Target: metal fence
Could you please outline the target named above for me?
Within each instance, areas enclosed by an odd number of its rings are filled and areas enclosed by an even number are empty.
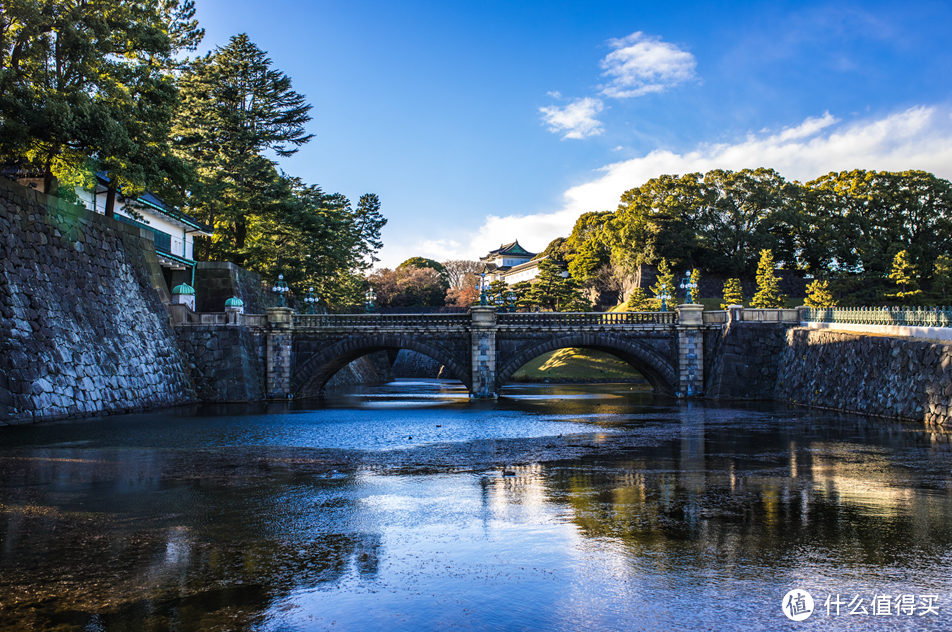
[[[801,310],[804,318],[807,322],[817,322],[849,324],[889,325],[935,327],[952,327],[952,307],[947,306],[939,307],[883,307],[825,308],[809,308]]]

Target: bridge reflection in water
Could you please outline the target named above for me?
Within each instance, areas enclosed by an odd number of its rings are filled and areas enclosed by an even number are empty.
[[[662,405],[619,386],[565,387],[512,387],[512,397],[462,407],[454,396],[434,407],[441,384],[414,383],[392,398],[399,406],[383,407],[394,388],[333,399],[313,409],[293,404],[283,413],[212,415],[142,415],[10,429],[0,450],[0,569],[0,611],[5,629],[97,629],[266,630],[367,629],[424,630],[466,625],[479,629],[777,629],[782,595],[795,586],[809,590],[822,602],[826,595],[939,594],[941,618],[915,617],[916,628],[944,629],[952,586],[947,570],[952,541],[949,435],[908,424],[792,410],[770,405],[728,408],[705,404]],[[885,631],[910,621],[893,616],[849,618],[823,623]],[[416,395],[422,403],[417,409],[404,405]]]

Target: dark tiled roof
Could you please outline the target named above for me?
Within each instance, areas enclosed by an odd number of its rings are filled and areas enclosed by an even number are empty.
[[[529,252],[519,245],[518,240],[511,243],[503,245],[498,249],[490,251],[490,256],[495,255],[521,255],[530,257],[535,256],[536,253]]]

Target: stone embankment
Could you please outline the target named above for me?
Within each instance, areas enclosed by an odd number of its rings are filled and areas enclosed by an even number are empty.
[[[827,330],[797,329],[786,331],[785,349],[779,358],[775,398],[787,402],[877,416],[945,424],[952,421],[952,345],[921,340],[863,335]]]
[[[188,372],[197,395],[203,402],[243,402],[262,400],[265,396],[262,379],[263,369],[261,361],[263,340],[240,327],[193,326],[175,328],[179,344],[186,357]]]
[[[430,378],[435,379],[440,377],[443,367],[440,362],[427,356],[411,350],[400,350],[393,365],[393,375],[397,378]]]
[[[358,385],[365,386],[371,386],[383,384],[393,381],[394,375],[391,359],[387,351],[378,351],[366,355],[351,362],[336,373],[326,385],[327,390]]]
[[[707,390],[709,396],[718,399],[772,399],[775,393],[779,359],[786,348],[786,331],[790,326],[780,323],[746,322],[729,322],[715,344],[712,362],[708,373],[711,377]]]
[[[195,401],[195,395],[161,299],[161,292],[167,292],[153,246],[146,232],[0,178],[0,400],[0,423],[17,423],[151,408]]]

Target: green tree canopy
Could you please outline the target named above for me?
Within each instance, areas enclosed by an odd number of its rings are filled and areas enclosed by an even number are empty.
[[[181,176],[183,168],[170,157],[167,145],[169,125],[176,101],[173,57],[178,51],[192,49],[203,34],[193,19],[194,9],[191,0],[152,2],[137,0],[91,0],[87,2],[16,0],[3,3],[0,18],[0,155],[5,161],[17,161],[44,174],[44,191],[52,192],[54,176],[67,176],[74,171],[88,171],[90,160],[111,173],[110,188],[120,185],[134,193],[154,186],[170,175]]]
[[[401,263],[397,268],[398,270],[410,267],[423,268],[427,268],[435,270],[439,275],[442,281],[446,285],[446,289],[450,288],[449,277],[446,268],[440,263],[434,260],[416,256],[408,259]]]

